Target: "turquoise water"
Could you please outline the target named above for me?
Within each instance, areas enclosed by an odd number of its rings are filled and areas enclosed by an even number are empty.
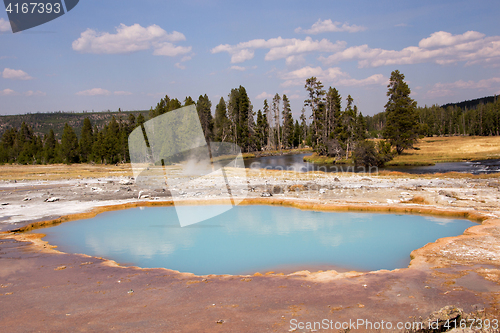
[[[181,228],[177,219],[174,207],[156,207],[138,208],[103,213],[91,219],[69,222],[43,230],[49,243],[55,245],[63,252],[82,253],[114,260],[123,265],[134,265],[142,267],[162,267],[200,275],[211,274],[245,274],[270,271],[289,272],[301,269],[317,270],[322,269],[354,270],[363,271],[402,268],[409,264],[411,251],[439,238],[460,235],[467,228],[475,224],[469,220],[439,218],[427,216],[368,213],[341,213],[306,211],[287,207],[265,206],[238,206],[223,214],[197,224]],[[202,206],[192,206],[193,214],[203,214],[210,207]]]

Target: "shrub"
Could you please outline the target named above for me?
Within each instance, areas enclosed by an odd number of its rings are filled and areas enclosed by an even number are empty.
[[[358,166],[363,166],[367,167],[374,166],[382,167],[389,161],[393,159],[394,153],[392,152],[390,143],[383,141],[379,141],[377,145],[372,141],[363,140],[358,142],[355,149],[353,153],[353,157],[354,163]]]

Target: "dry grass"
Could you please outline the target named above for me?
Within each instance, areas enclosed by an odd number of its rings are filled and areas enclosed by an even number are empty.
[[[57,180],[70,179],[95,178],[109,176],[132,176],[132,169],[130,164],[108,165],[73,164],[73,165],[58,164],[54,165],[4,165],[0,166],[0,180]]]
[[[402,155],[398,156],[387,165],[430,165],[441,162],[454,162],[468,160],[479,160],[500,158],[500,136],[494,137],[438,137],[426,138],[419,140],[415,147],[419,150],[407,150]]]

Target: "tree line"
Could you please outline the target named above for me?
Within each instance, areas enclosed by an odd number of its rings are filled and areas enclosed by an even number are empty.
[[[243,152],[259,151],[265,149],[286,149],[298,147],[304,138],[303,129],[297,121],[294,122],[288,96],[276,94],[270,103],[265,99],[262,108],[256,113],[244,87],[240,86],[231,90],[226,99],[221,97],[215,108],[215,113],[212,117],[211,111],[212,103],[206,94],[200,96],[196,102],[189,96],[181,103],[177,98],[170,98],[167,94],[155,107],[150,109],[149,114],[150,119],[181,107],[195,104],[201,124],[207,142],[213,141],[218,142],[231,142],[240,146]]]
[[[364,147],[363,157],[375,151],[375,157],[387,151],[387,146],[379,143],[376,150],[369,142],[365,142],[368,136],[366,120],[355,104],[351,96],[347,95],[345,108],[342,108],[342,98],[337,89],[332,87],[325,90],[323,85],[315,76],[306,80],[305,88],[308,95],[301,112],[300,121],[293,118],[289,99],[286,94],[281,95],[277,94],[270,100],[264,100],[262,107],[256,113],[244,86],[232,89],[226,98],[221,97],[215,108],[215,113],[212,117],[212,103],[206,94],[200,95],[197,101],[188,96],[182,102],[167,95],[149,110],[148,119],[153,118],[188,105],[195,105],[206,141],[231,142],[240,146],[243,152],[288,149],[303,146],[313,147],[317,154],[334,156],[336,161],[345,160],[359,155],[359,147]],[[53,130],[42,136],[35,135],[32,128],[24,122],[19,128],[12,127],[5,132],[0,141],[0,163],[39,164],[62,163],[100,163],[109,164],[129,162],[128,137],[132,130],[146,121],[143,115],[130,114],[126,119],[112,117],[109,123],[100,128],[92,124],[89,118],[85,118],[79,135],[66,123],[60,140],[56,139]],[[374,161],[364,158],[354,158],[354,161],[366,164],[380,164],[381,159],[377,157]],[[306,108],[310,111],[306,116]]]
[[[231,142],[240,146],[243,152],[267,150],[278,150],[309,146],[320,156],[331,156],[337,162],[353,161],[357,164],[381,166],[394,156],[411,147],[418,137],[424,135],[499,135],[500,101],[495,101],[466,111],[451,105],[445,109],[437,106],[419,108],[410,97],[411,90],[404,81],[404,75],[397,70],[392,72],[387,92],[388,100],[384,112],[372,116],[364,117],[349,94],[345,99],[345,106],[338,90],[334,87],[325,88],[317,77],[307,78],[304,87],[308,94],[298,120],[293,118],[289,99],[286,94],[275,94],[271,100],[264,100],[262,108],[256,112],[244,87],[240,86],[231,90],[227,97],[219,100],[212,115],[212,103],[206,94],[200,96],[196,102],[190,95],[182,102],[167,95],[148,111],[148,120],[187,105],[195,105],[207,142]],[[36,135],[28,124],[22,123],[19,128],[13,127],[4,132],[0,140],[0,163],[39,164],[62,163],[95,163],[112,164],[129,162],[128,135],[147,120],[140,112],[137,116],[132,113],[125,119],[113,117],[101,129],[86,117],[79,134],[66,123],[60,140],[57,140],[52,129],[46,135]],[[376,143],[368,138],[384,138]]]
[[[96,125],[92,126],[90,119],[85,117],[79,138],[71,125],[65,124],[61,139],[57,140],[52,129],[46,134],[42,136],[36,135],[31,127],[23,122],[19,128],[13,127],[4,132],[0,141],[0,163],[37,164],[70,163],[101,163],[106,164],[130,161],[128,149],[128,136],[135,127],[146,121],[140,113],[136,119],[135,114],[129,114],[127,121],[113,117],[101,130]]]
[[[450,105],[446,107],[435,105],[431,106],[417,107],[415,111],[418,122],[416,130],[419,135],[428,137],[437,136],[459,135],[478,136],[496,136],[500,135],[500,101],[496,99],[492,101],[485,104],[480,103],[472,108],[462,108],[455,105]],[[386,125],[386,113],[382,112],[371,117],[367,117],[367,125],[371,136],[375,137],[379,136],[381,132]]]

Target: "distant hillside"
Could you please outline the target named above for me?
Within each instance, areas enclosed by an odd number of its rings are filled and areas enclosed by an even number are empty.
[[[0,137],[8,129],[12,127],[20,128],[22,122],[24,122],[32,127],[36,135],[42,135],[48,133],[52,127],[56,135],[56,138],[61,138],[62,133],[65,123],[68,123],[72,127],[79,136],[83,124],[83,120],[87,117],[89,118],[93,126],[97,125],[99,129],[103,128],[110,120],[114,115],[117,120],[121,119],[126,120],[131,113],[137,117],[141,112],[147,120],[149,111],[134,111],[110,112],[92,112],[74,113],[64,112],[42,113],[35,113],[20,115],[14,115],[0,116]]]
[[[440,106],[445,109],[450,106],[452,107],[456,107],[455,106],[462,109],[462,110],[469,109],[475,109],[479,104],[483,104],[492,103],[496,101],[497,96],[487,96],[489,97],[484,97],[471,100],[464,101],[457,103],[450,103]]]

